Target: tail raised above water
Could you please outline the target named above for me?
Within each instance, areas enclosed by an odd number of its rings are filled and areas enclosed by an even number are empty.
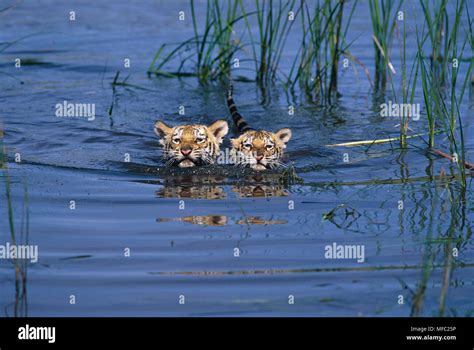
[[[235,124],[238,129],[239,133],[243,133],[249,130],[253,130],[250,127],[238,111],[234,101],[233,98],[233,86],[231,85],[228,90],[227,95],[227,104],[233,120]]]

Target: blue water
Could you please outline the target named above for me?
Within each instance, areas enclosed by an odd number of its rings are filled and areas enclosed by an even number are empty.
[[[393,99],[392,92],[375,92],[359,65],[340,70],[338,102],[329,109],[308,102],[300,95],[288,96],[279,83],[263,91],[253,82],[235,81],[234,92],[240,111],[254,128],[292,128],[293,136],[288,145],[287,163],[293,163],[300,182],[286,183],[279,174],[252,175],[224,166],[187,173],[163,168],[158,141],[152,129],[157,118],[173,125],[183,123],[209,123],[217,119],[230,119],[225,102],[225,86],[218,82],[202,85],[196,79],[147,77],[146,70],[160,44],[181,42],[192,36],[192,21],[177,21],[178,11],[190,11],[188,1],[105,2],[25,1],[0,14],[0,42],[13,44],[0,46],[1,102],[0,116],[8,158],[16,239],[38,245],[40,261],[21,266],[27,275],[17,275],[11,261],[0,259],[0,309],[2,315],[55,316],[255,315],[348,316],[472,315],[473,309],[474,257],[471,220],[474,216],[471,177],[467,177],[467,189],[464,199],[458,182],[448,176],[455,170],[448,160],[428,153],[422,140],[413,138],[404,152],[389,144],[348,148],[326,147],[334,143],[398,136],[398,119],[380,117],[380,103]],[[357,39],[349,49],[374,74],[374,57],[368,6],[362,1],[354,14],[347,40]],[[473,92],[468,88],[461,105],[467,160],[474,160]],[[55,117],[55,105],[64,101],[96,104],[96,119]],[[326,247],[335,244],[364,246],[365,260],[325,258]],[[11,241],[4,173],[2,172],[0,219],[0,246]],[[411,2],[405,7],[409,63],[414,58],[417,4]],[[296,50],[299,26],[295,24],[282,60],[282,71],[290,67]],[[426,132],[426,115],[420,88],[415,99],[422,107],[420,121],[409,124],[414,133]],[[112,88],[111,83],[118,69],[132,86]],[[252,63],[245,61],[233,75],[252,78]],[[399,39],[394,39],[393,66],[400,70]],[[448,152],[448,141],[442,134],[436,140],[438,147]],[[198,17],[204,14],[204,2],[197,7]],[[295,115],[288,115],[288,105],[296,106]],[[69,21],[69,11],[76,11],[76,21]],[[178,115],[179,106],[185,106],[186,115]],[[124,68],[124,59],[130,59],[131,68]],[[15,69],[16,57],[25,64]],[[238,54],[250,59],[250,50]],[[176,69],[176,61],[166,69]]]

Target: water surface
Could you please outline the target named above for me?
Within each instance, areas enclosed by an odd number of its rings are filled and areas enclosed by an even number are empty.
[[[410,140],[410,148],[402,153],[394,144],[344,149],[325,146],[333,143],[398,136],[398,120],[380,117],[379,102],[391,99],[390,94],[374,93],[361,70],[343,70],[339,82],[340,98],[333,108],[323,108],[287,94],[278,85],[263,92],[255,83],[235,82],[235,99],[243,115],[254,128],[291,128],[294,135],[288,145],[287,162],[293,164],[301,181],[294,183],[276,173],[255,176],[228,166],[184,172],[162,168],[158,141],[152,130],[157,118],[172,124],[229,119],[223,85],[216,83],[202,85],[195,79],[148,78],[145,73],[157,48],[163,43],[185,41],[192,33],[190,22],[177,22],[175,14],[189,3],[161,1],[133,3],[127,1],[87,3],[37,1],[20,3],[1,15],[0,42],[20,41],[0,52],[1,110],[17,233],[25,221],[24,200],[26,187],[30,243],[39,245],[39,262],[27,265],[26,295],[16,288],[17,276],[10,261],[0,260],[0,303],[2,315],[57,316],[258,315],[351,316],[470,315],[474,309],[473,293],[472,186],[470,177],[464,205],[459,204],[460,192],[458,183],[450,178],[451,166],[446,160],[427,154],[422,140]],[[373,71],[373,50],[367,4],[355,12],[350,35],[358,39],[350,50]],[[96,104],[96,119],[55,117],[55,105],[64,101]],[[334,243],[365,246],[365,261],[325,258],[325,247]],[[474,159],[474,127],[472,123],[473,95],[469,90],[461,106],[466,138],[466,159]],[[2,185],[0,244],[11,241],[4,185]],[[118,69],[129,83],[140,87],[117,87],[114,94],[110,85]],[[426,131],[424,110],[420,121],[411,125],[415,132]],[[17,56],[25,63],[20,69],[13,67]],[[297,113],[288,116],[288,105],[295,104]],[[70,10],[76,11],[76,22],[67,20]],[[178,106],[185,106],[186,116],[178,115]],[[122,64],[129,57],[132,66],[126,70]],[[447,148],[447,140],[440,136],[437,142]],[[413,29],[414,18],[407,18],[407,25]],[[289,39],[288,57],[294,43]],[[293,63],[286,57],[283,66]],[[14,162],[18,152],[22,162]],[[350,161],[342,161],[346,152]],[[455,247],[459,256],[451,256]]]

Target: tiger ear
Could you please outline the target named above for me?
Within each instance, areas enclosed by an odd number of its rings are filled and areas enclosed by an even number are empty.
[[[228,126],[227,122],[222,120],[218,120],[214,122],[208,127],[208,129],[214,136],[218,141],[220,143],[222,142],[222,138],[227,134],[229,129]]]
[[[160,121],[156,121],[154,125],[154,130],[158,137],[159,137],[162,139],[164,138],[172,132],[172,128],[168,127],[167,125]]]
[[[291,139],[292,133],[290,129],[288,128],[284,128],[275,133],[276,138],[284,144],[285,144]]]

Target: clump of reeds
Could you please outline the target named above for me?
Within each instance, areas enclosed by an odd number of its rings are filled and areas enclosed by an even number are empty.
[[[375,88],[385,88],[388,80],[388,75],[395,72],[390,56],[390,51],[396,25],[397,14],[402,6],[403,0],[396,1],[390,0],[369,0],[370,13],[373,30],[373,34],[372,38],[374,43],[375,57]]]
[[[192,0],[190,2],[192,20],[194,35],[193,37],[177,45],[171,50],[165,53],[165,49],[171,45],[164,44],[159,48],[152,61],[149,67],[148,74],[152,74],[171,77],[188,76],[197,76],[201,81],[214,80],[221,77],[227,77],[230,73],[232,57],[240,48],[239,40],[232,40],[233,27],[235,23],[243,19],[243,16],[238,16],[238,2],[229,0],[226,4],[217,0],[208,0],[206,8],[206,17],[202,30],[198,29],[198,24],[194,1]],[[175,56],[180,56],[180,61],[177,70],[173,71],[169,71],[164,68],[168,65]],[[189,68],[189,62],[193,67],[191,71],[185,69]]]
[[[245,33],[250,46],[256,82],[263,85],[276,82],[280,78],[288,88],[294,89],[297,83],[308,94],[323,101],[330,101],[330,93],[337,92],[338,80],[338,68],[341,55],[344,54],[351,58],[345,38],[357,1],[355,1],[344,26],[343,19],[345,1],[319,0],[315,3],[304,0],[275,1],[271,0],[255,0],[255,11],[248,11],[242,0],[223,2],[207,0],[206,19],[200,27],[192,0],[190,4],[194,36],[168,50],[169,45],[165,44],[159,48],[148,69],[148,73],[163,76],[196,76],[203,81],[230,77],[233,58],[238,51],[245,47],[241,39],[232,39],[234,26],[241,20],[244,24]],[[300,47],[289,72],[283,72],[280,68],[280,61],[285,53],[286,45],[291,30],[297,20],[301,21],[303,31],[299,37]],[[179,66],[173,72],[165,68],[177,57]]]
[[[301,7],[295,8],[296,0],[290,0],[283,3],[280,0],[276,7],[273,0],[255,0],[256,10],[255,14],[257,18],[257,42],[248,19],[249,15],[244,6],[242,0],[239,0],[241,10],[245,18],[246,27],[250,38],[256,75],[256,81],[259,83],[266,83],[276,80],[280,60],[284,50],[286,41]],[[304,0],[300,2],[303,4]]]
[[[433,3],[433,10],[430,9],[429,0],[420,0],[427,31],[427,35],[426,38],[429,39],[431,48],[429,57],[432,72],[436,79],[437,80],[432,83],[441,86],[445,83],[447,64],[448,66],[448,49],[449,51],[448,37],[449,25],[447,9],[446,9],[448,1],[446,0],[441,0],[441,2]]]
[[[323,103],[331,103],[331,96],[337,92],[338,79],[338,69],[340,58],[342,54],[354,59],[347,50],[349,45],[344,46],[346,34],[353,14],[356,7],[357,1],[353,4],[344,28],[343,17],[345,2],[341,0],[335,3],[330,0],[325,0],[312,3],[310,7],[306,1],[302,1],[300,18],[303,32],[300,48],[288,75],[287,86],[293,90],[297,84],[308,96]]]
[[[402,12],[402,17],[398,23],[402,23],[402,27],[396,31],[400,45],[400,67],[401,77],[400,81],[401,101],[398,97],[398,94],[392,78],[390,81],[390,85],[392,89],[392,94],[396,104],[400,102],[404,105],[414,106],[415,94],[418,78],[419,65],[418,58],[418,52],[411,65],[410,73],[408,76],[406,41],[406,24],[404,16],[404,12]],[[407,140],[413,136],[408,136],[410,118],[414,116],[410,115],[411,109],[406,110],[409,114],[402,113],[400,117],[399,130],[400,130],[399,145],[401,149],[407,149]],[[400,2],[400,6],[397,11],[396,15],[398,21],[399,12],[402,4]],[[387,71],[390,78],[391,78],[391,68]],[[388,75],[384,73],[386,77]]]
[[[363,64],[350,54],[346,37],[357,2],[353,3],[349,12],[345,1],[318,0],[313,2],[305,0],[255,0],[255,12],[248,11],[242,0],[222,2],[215,0],[207,0],[204,20],[198,21],[194,1],[190,0],[190,10],[194,36],[179,44],[171,45],[164,44],[158,50],[148,70],[149,74],[174,77],[195,76],[202,81],[230,78],[233,60],[238,52],[244,48],[243,38],[249,39],[256,82],[263,85],[282,79],[286,88],[293,92],[297,86],[312,100],[332,104],[331,97],[337,95],[339,62],[342,54],[363,67],[367,75],[367,70]],[[443,106],[446,93],[441,91],[449,81],[456,86],[457,74],[453,75],[450,69],[451,59],[458,53],[452,49],[456,46],[461,13],[465,11],[470,16],[463,0],[459,0],[456,5],[456,17],[453,23],[448,22],[447,0],[434,1],[431,7],[429,0],[420,0],[427,31],[417,38],[418,51],[408,76],[406,56],[406,32],[405,21],[398,22],[397,18],[404,0],[368,0],[372,25],[375,60],[375,88],[385,89],[390,82],[396,103],[413,105],[417,83],[421,79],[429,132],[428,141],[430,147],[434,147],[434,135],[441,124],[447,126],[446,130],[456,126],[455,114],[459,103],[453,88],[449,107]],[[279,65],[284,55],[289,34],[296,20],[300,21],[302,31],[294,38],[301,42],[288,72],[283,72]],[[395,34],[401,31],[401,98],[397,94],[392,77],[396,72],[391,59],[392,44]],[[400,147],[406,149],[410,115],[402,115],[400,122]],[[242,25],[237,29],[243,34],[239,39],[234,38],[234,28],[240,21]],[[172,71],[168,68],[178,57],[177,68]],[[430,45],[428,54],[424,55],[425,43]],[[450,117],[437,120],[442,113]],[[402,28],[396,27],[398,23],[404,23]],[[428,56],[430,60],[429,66],[425,61]]]
[[[428,126],[429,136],[428,145],[432,150],[435,145],[434,135],[436,126],[439,125],[443,128],[449,142],[449,147],[451,158],[458,168],[461,179],[462,187],[466,187],[465,167],[466,162],[465,155],[465,139],[459,106],[463,98],[465,90],[469,83],[474,62],[471,60],[463,60],[468,42],[470,44],[472,53],[473,45],[472,20],[464,0],[459,0],[456,4],[453,23],[449,26],[445,8],[447,4],[443,0],[434,11],[436,20],[432,20],[426,2],[421,1],[425,9],[425,23],[432,26],[424,36],[420,36],[417,30],[418,56],[425,107],[428,119]],[[458,37],[461,26],[461,18],[463,14],[467,15],[468,28],[465,39],[460,44]],[[431,56],[429,65],[425,62],[427,55],[423,54],[423,49],[428,37],[431,42]],[[459,72],[465,61],[469,62],[464,80],[459,81]],[[442,54],[443,58],[439,58],[440,47],[443,47]],[[437,34],[441,25],[443,34]],[[444,78],[446,86],[439,84]],[[445,21],[441,22],[442,16],[446,16]],[[438,59],[432,60],[433,55]]]

